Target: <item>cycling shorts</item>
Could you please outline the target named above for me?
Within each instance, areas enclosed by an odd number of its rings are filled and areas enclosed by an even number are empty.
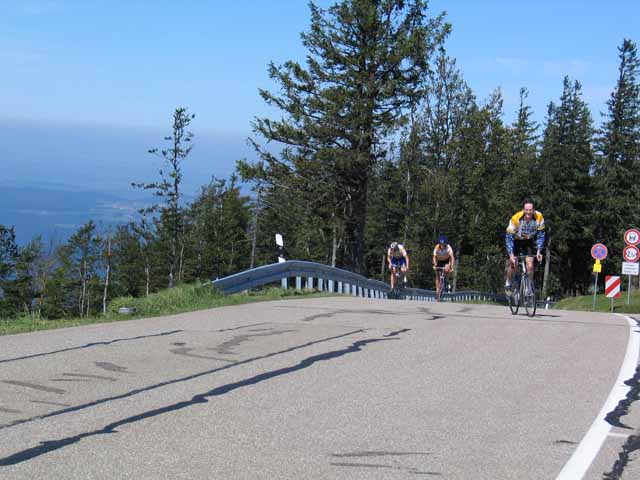
[[[442,268],[444,267],[450,263],[450,259],[446,259],[448,260],[437,260],[436,264],[437,268]]]
[[[514,240],[514,252],[513,252],[515,256],[523,255],[532,256],[536,255],[537,251],[535,241],[532,237],[531,239]]]
[[[392,257],[391,260],[391,266],[394,267],[401,267],[406,265],[406,261],[405,257]]]

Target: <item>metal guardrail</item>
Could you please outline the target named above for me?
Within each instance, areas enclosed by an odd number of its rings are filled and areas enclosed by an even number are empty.
[[[391,291],[390,285],[381,281],[373,280],[346,270],[312,262],[295,260],[262,266],[213,281],[212,285],[225,294],[235,293],[279,282],[283,288],[288,288],[290,279],[294,279],[296,290],[313,289],[367,298],[388,298]],[[442,301],[458,302],[479,300],[484,301],[494,301],[507,304],[507,299],[505,295],[475,291],[459,291],[452,293],[443,293]],[[399,299],[412,300],[435,301],[435,291],[415,288],[401,288]]]
[[[310,289],[316,288],[322,291],[328,291],[375,298],[385,298],[391,288],[386,283],[370,279],[348,271],[333,267],[306,261],[291,260],[285,262],[263,266],[216,280],[212,282],[213,286],[226,294],[234,293],[277,282],[281,282],[282,288],[288,288],[289,279],[295,276],[296,289],[302,290],[302,278],[306,279],[305,288]]]

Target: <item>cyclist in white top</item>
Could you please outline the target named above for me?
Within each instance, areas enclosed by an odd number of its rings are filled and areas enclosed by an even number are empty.
[[[395,272],[399,267],[404,276],[404,283],[407,282],[406,274],[409,268],[409,256],[405,247],[397,242],[392,242],[388,249],[387,256],[388,265],[391,273],[390,280],[391,288],[395,288]]]

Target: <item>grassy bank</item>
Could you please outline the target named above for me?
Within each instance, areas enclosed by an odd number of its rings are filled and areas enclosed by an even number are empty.
[[[569,310],[588,311],[592,311],[593,303],[593,295],[582,296],[566,298],[555,304],[554,308]],[[629,306],[627,303],[627,292],[623,292],[620,298],[614,299],[614,313],[640,313],[640,292],[634,290],[631,294]],[[604,294],[597,294],[594,311],[601,312],[611,312],[611,299],[604,296]]]
[[[289,298],[299,298],[311,296],[327,296],[331,294],[319,293],[298,292],[294,289],[271,288],[253,292],[223,296],[208,285],[195,284],[178,286],[172,289],[167,289],[142,298],[124,297],[116,298],[110,302],[106,315],[84,318],[66,318],[51,320],[42,318],[38,315],[27,315],[16,318],[6,319],[0,319],[0,335],[5,335],[84,325],[167,315],[232,305]],[[117,311],[122,307],[127,307],[135,310],[134,314],[121,314]]]

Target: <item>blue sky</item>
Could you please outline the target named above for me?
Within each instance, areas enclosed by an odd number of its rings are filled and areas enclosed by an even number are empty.
[[[196,144],[184,180],[192,185],[204,184],[211,175],[228,176],[236,159],[253,155],[245,142],[252,118],[270,113],[258,95],[258,88],[273,88],[266,71],[269,61],[304,60],[305,51],[298,36],[309,26],[309,10],[305,0],[170,1],[166,0],[0,0],[0,162],[8,167],[0,170],[0,180],[20,183],[35,179],[113,189],[130,181],[153,180],[156,165],[145,150],[162,144],[162,137],[169,132],[172,111],[182,105],[197,115],[192,125]],[[565,74],[582,82],[584,95],[597,123],[615,83],[618,65],[617,48],[625,37],[640,42],[640,2],[636,0],[603,1],[455,1],[434,0],[429,3],[433,15],[445,11],[453,29],[445,47],[456,60],[465,79],[481,100],[498,86],[504,91],[506,119],[512,120],[521,86],[530,89],[529,103],[542,123],[548,102],[559,98]],[[334,2],[323,0],[316,3],[325,7]],[[66,161],[68,170],[59,166]]]

